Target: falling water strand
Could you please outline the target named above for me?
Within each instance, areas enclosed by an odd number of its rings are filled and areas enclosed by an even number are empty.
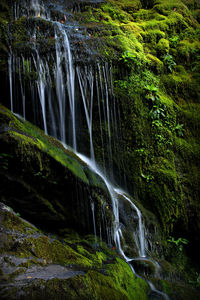
[[[22,98],[23,110],[23,118],[26,119],[26,115],[25,100],[25,90],[23,86],[21,71],[21,62],[19,58],[18,62],[19,76],[20,83],[21,93]],[[23,74],[25,73],[24,64],[24,58],[22,55],[22,61],[23,69],[22,67]]]
[[[54,69],[54,73],[56,84],[56,92],[58,101],[59,113],[59,122],[60,140],[64,143],[65,143],[66,135],[65,116],[65,99],[66,99],[64,82],[63,75],[62,67],[61,62],[62,58],[61,47],[57,34],[55,32],[56,46],[56,65]]]
[[[37,85],[40,102],[42,110],[43,123],[44,129],[45,134],[48,134],[47,129],[46,111],[45,95],[46,79],[46,74],[48,71],[49,70],[45,68],[45,65],[42,59],[41,60],[38,51],[37,53],[37,63],[35,59],[34,60],[36,69],[38,70],[38,74]]]
[[[9,53],[8,64],[9,73],[9,77],[10,93],[10,106],[12,113],[13,111],[13,90],[12,83],[13,85],[12,80],[12,72],[13,68],[12,66],[13,54],[11,53]]]
[[[65,54],[65,58],[66,62],[69,61],[66,64],[67,72],[67,82],[68,92],[70,107],[72,123],[72,130],[73,144],[73,148],[76,152],[77,148],[76,135],[76,125],[75,102],[75,72],[74,70],[72,56],[69,41],[66,33],[65,31],[63,32],[64,36]]]
[[[49,114],[51,126],[50,133],[52,136],[57,137],[57,133],[56,122],[53,106],[52,99],[52,88],[51,90],[52,83],[50,75],[48,76],[49,78],[48,84],[47,86],[48,100]]]
[[[157,294],[162,296],[162,298],[163,296],[165,300],[170,300],[170,298],[168,297],[169,296],[164,293],[156,289],[154,285],[153,286],[152,282],[148,281],[147,282],[149,285],[153,293],[154,292]]]
[[[86,74],[88,75],[84,78],[80,70],[80,67],[77,67],[76,69],[78,77],[80,89],[85,113],[86,119],[87,124],[89,133],[90,141],[90,152],[91,158],[94,164],[95,164],[95,160],[93,143],[92,130],[92,119],[93,101],[93,77],[91,73],[92,72],[90,69],[89,73],[87,72],[84,73],[84,75]],[[87,97],[86,93],[87,79],[89,80],[90,86],[90,96],[91,94],[89,104],[88,106],[87,103]]]
[[[93,220],[94,231],[95,239],[95,245],[97,242],[97,235],[96,230],[95,215],[95,206],[93,200],[91,203],[92,214]]]
[[[96,85],[97,93],[98,109],[99,121],[99,125],[101,136],[101,147],[102,157],[104,172],[106,172],[105,157],[104,149],[103,134],[102,125],[103,121],[102,123],[101,108],[100,96],[99,83],[99,79],[97,71],[96,73]],[[97,64],[98,66],[98,71],[99,69],[99,63]]]

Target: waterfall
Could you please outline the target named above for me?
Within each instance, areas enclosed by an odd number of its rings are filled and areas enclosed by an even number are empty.
[[[109,192],[112,203],[112,210],[114,218],[113,227],[111,230],[106,227],[108,245],[114,242],[123,258],[127,261],[131,261],[133,258],[128,258],[124,252],[121,242],[124,239],[120,222],[119,203],[121,196],[125,199],[136,212],[138,217],[138,225],[134,234],[140,257],[145,257],[145,239],[144,226],[140,210],[135,206],[125,193],[115,187],[112,183],[112,174],[113,170],[112,161],[112,153],[115,141],[112,137],[118,135],[118,123],[116,103],[113,92],[112,70],[108,63],[103,63],[97,62],[96,66],[90,65],[81,66],[81,65],[74,66],[73,56],[71,50],[69,38],[67,32],[69,27],[56,21],[50,21],[54,24],[55,52],[55,57],[41,56],[36,41],[37,37],[36,33],[37,29],[32,29],[32,37],[34,36],[33,50],[30,58],[28,58],[29,70],[25,70],[25,60],[24,56],[18,57],[18,64],[20,88],[21,100],[22,98],[21,112],[16,110],[26,119],[26,110],[29,112],[30,108],[26,102],[26,93],[22,77],[26,72],[31,70],[37,74],[35,82],[30,82],[33,109],[40,107],[39,110],[42,117],[42,126],[46,134],[51,134],[60,140],[65,145],[69,144],[73,150],[94,172],[100,176],[105,183]],[[95,156],[95,150],[93,140],[93,129],[94,107],[95,105],[98,112],[103,166],[103,172],[98,166]],[[77,104],[84,113],[85,117],[81,124],[87,126],[89,143],[89,158],[85,155],[80,153],[81,148],[78,133],[77,123],[82,121],[76,119],[79,117],[76,110]],[[13,83],[14,61],[14,54],[11,52],[8,59],[10,90],[10,97],[11,109],[13,112],[13,97],[16,87]],[[46,18],[47,13],[44,8],[38,0],[30,0],[30,7],[34,12],[35,17]],[[94,229],[94,233],[96,236],[96,228],[94,203],[91,204]],[[110,177],[109,181],[106,176],[106,172]],[[52,86],[55,81],[55,87]]]
[[[32,43],[32,53],[28,58],[23,56],[18,58],[18,64],[20,88],[21,99],[22,99],[21,111],[17,111],[25,119],[30,108],[26,95],[26,88],[23,81],[23,76],[27,71],[25,67],[25,59],[28,60],[30,66],[28,72],[34,72],[36,79],[28,84],[31,91],[32,105],[34,111],[42,117],[42,126],[46,134],[50,134],[60,140],[66,147],[71,146],[75,154],[91,168],[104,182],[109,193],[112,204],[112,212],[114,217],[114,221],[111,229],[104,224],[107,235],[107,242],[109,246],[114,242],[120,254],[131,267],[135,274],[134,268],[130,263],[136,258],[127,256],[122,244],[124,240],[122,225],[120,222],[120,213],[119,204],[122,198],[137,215],[137,224],[133,233],[140,258],[147,259],[147,244],[145,234],[145,226],[141,212],[128,195],[114,184],[113,159],[113,151],[119,152],[120,118],[120,114],[113,91],[112,68],[110,64],[97,62],[95,65],[90,64],[83,66],[80,64],[75,64],[68,33],[70,26],[54,21],[49,20],[54,26],[55,52],[54,56],[41,55],[36,42]],[[15,110],[14,97],[16,86],[13,82],[13,76],[15,64],[14,54],[10,52],[8,59],[9,80],[10,90],[10,102],[11,112]],[[102,151],[100,160],[102,161],[102,168],[99,167],[96,157],[94,142],[94,130],[93,126],[95,108],[100,130],[100,142],[98,146]],[[49,14],[38,0],[30,0],[30,7],[34,12],[34,17],[49,19]],[[95,219],[95,205],[91,200],[91,206],[95,239],[97,235],[97,225]],[[87,137],[88,143],[82,140],[82,131],[87,131]],[[149,284],[152,290],[163,296],[164,294],[156,290],[152,283]],[[32,36],[36,41],[36,28],[32,30]],[[20,14],[14,5],[15,19]],[[105,215],[105,207],[102,207],[102,216]],[[82,113],[79,119],[78,109]],[[82,152],[82,144],[84,145]]]

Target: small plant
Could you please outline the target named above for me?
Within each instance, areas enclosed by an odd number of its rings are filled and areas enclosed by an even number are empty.
[[[158,128],[162,127],[162,123],[161,120],[153,120],[152,123],[153,126]]]
[[[124,52],[123,52],[120,59],[118,60],[123,60],[123,62],[127,63],[131,61],[137,62],[136,61],[136,55],[135,55],[131,53],[129,52],[131,51],[126,51]]]
[[[183,244],[188,244],[189,241],[187,239],[183,238],[178,238],[177,241],[174,237],[170,237],[167,241],[170,243],[171,243],[177,246],[179,251],[182,251],[183,249]]]
[[[193,280],[191,280],[188,282],[198,288],[199,286],[200,288],[200,274],[196,272],[196,276],[194,277],[197,277]]]
[[[119,58],[119,60],[124,62],[128,67],[132,67],[134,65],[137,67],[141,67],[142,64],[140,60],[138,60],[137,56],[129,51],[126,51],[122,53],[121,58]]]
[[[177,124],[175,128],[175,130],[178,136],[181,137],[184,135],[183,132],[183,126],[185,125],[181,124]]]
[[[30,61],[28,60],[24,60],[24,69],[26,73],[30,73],[31,69]]]
[[[136,152],[139,154],[143,154],[145,151],[145,149],[143,148],[139,148],[141,149],[137,149]]]
[[[179,39],[179,36],[175,36],[177,35],[173,36],[172,38],[169,38],[170,43],[172,47],[176,47],[178,43]]]
[[[0,153],[0,166],[5,170],[9,169],[8,168],[8,162],[9,158],[12,158],[13,156],[9,154],[5,153]]]
[[[113,83],[117,84],[115,85],[118,86],[122,89],[127,89],[128,85],[127,81],[125,80],[117,80]]]
[[[147,93],[145,97],[147,99],[151,101],[152,103],[153,104],[159,106],[160,102],[160,98],[158,94],[158,88],[153,84],[149,85],[146,85],[145,87],[145,91],[146,89]]]
[[[154,176],[152,175],[144,175],[142,172],[141,177],[145,179],[147,183],[151,182],[154,178]]]
[[[35,173],[34,176],[37,176],[41,178],[46,179],[47,177],[41,172],[37,172],[39,173]]]
[[[175,68],[176,63],[173,59],[172,55],[171,55],[168,53],[163,56],[163,61],[166,66],[167,66],[171,73],[172,73],[174,66]]]
[[[159,145],[163,145],[166,141],[166,140],[162,135],[158,134],[154,136],[156,137],[155,138]]]
[[[158,92],[158,88],[153,84],[149,85],[148,84],[145,86],[145,90],[151,93],[157,93]]]
[[[149,114],[150,114],[150,115],[153,120],[158,120],[162,118],[160,117],[165,117],[165,110],[163,108],[156,105],[153,105],[153,107]]]
[[[196,58],[194,62],[193,62],[191,66],[192,68],[192,72],[198,72],[200,69],[200,55],[196,55],[196,57],[194,58]]]

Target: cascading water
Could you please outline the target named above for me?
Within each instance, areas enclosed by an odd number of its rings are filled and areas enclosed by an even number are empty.
[[[126,196],[124,192],[118,189],[115,189],[115,192],[118,194],[123,196],[130,204],[132,208],[136,211],[138,218],[138,234],[133,234],[135,235],[135,239],[139,252],[140,257],[146,257],[145,244],[146,243],[145,236],[144,225],[142,220],[142,216],[141,212],[133,202]]]
[[[26,73],[25,63],[38,75],[35,81],[30,83],[33,106],[41,105],[39,110],[42,117],[42,126],[46,134],[51,134],[60,140],[67,148],[66,144],[70,144],[77,156],[83,161],[97,174],[101,177],[108,189],[112,203],[112,211],[114,218],[112,229],[108,228],[105,223],[107,235],[107,241],[110,246],[113,240],[119,252],[126,262],[130,264],[136,258],[130,258],[126,255],[122,245],[124,239],[120,221],[120,217],[119,202],[121,198],[128,203],[137,216],[137,225],[133,233],[138,250],[140,259],[147,259],[146,255],[147,243],[145,235],[145,226],[143,221],[141,212],[124,191],[117,188],[111,183],[113,171],[112,161],[112,149],[118,146],[112,137],[119,135],[118,126],[119,114],[116,102],[113,93],[112,70],[108,63],[102,63],[98,62],[95,66],[89,65],[85,66],[77,65],[75,68],[67,31],[71,29],[63,22],[51,21],[54,27],[55,51],[55,57],[42,57],[34,41],[32,45],[32,55],[28,58],[20,57],[16,60],[14,54],[10,52],[8,63],[10,91],[10,103],[11,111],[21,114],[26,119],[26,112],[30,109],[26,101],[26,89],[23,84],[22,74]],[[97,108],[100,128],[100,134],[102,154],[103,172],[97,165],[93,141],[93,132],[94,104]],[[15,111],[15,107],[13,97],[16,87],[14,83],[14,69],[17,64],[17,70],[18,68],[22,103],[21,107]],[[29,14],[32,9],[35,17],[50,19],[49,12],[40,4],[38,0],[32,0],[30,4]],[[80,129],[77,124],[81,127],[86,127],[88,132],[89,145],[88,149],[83,151],[90,154],[90,158],[81,153],[81,146]],[[97,234],[95,218],[95,207],[92,201],[91,206],[95,238]],[[78,104],[86,117],[82,120],[78,120],[77,106]],[[152,283],[148,283],[153,291],[167,299],[166,295],[156,290]],[[35,42],[37,29],[34,28],[31,34],[31,37]],[[14,6],[15,20],[19,15],[19,9]],[[110,175],[111,179],[107,179],[105,172]],[[130,265],[134,273],[134,267]],[[53,82],[56,84],[53,89]],[[39,102],[35,103],[38,98]],[[102,210],[106,209],[102,206]],[[101,233],[101,227],[99,231]]]

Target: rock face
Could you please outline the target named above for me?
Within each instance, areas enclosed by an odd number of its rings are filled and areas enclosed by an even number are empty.
[[[5,108],[1,105],[0,112],[1,127],[0,140],[0,144],[1,152],[0,157],[1,169],[0,174],[1,186],[0,191],[1,197],[1,201],[17,210],[20,214],[41,227],[55,231],[65,228],[71,228],[83,233],[94,233],[91,205],[92,200],[95,204],[95,209],[98,213],[96,217],[96,222],[100,225],[103,220],[101,213],[101,209],[102,205],[110,205],[110,200],[107,188],[101,178],[93,172],[71,152],[65,149],[60,142],[50,137],[45,136],[40,130],[28,123],[15,117]],[[111,213],[108,209],[104,221],[109,225],[112,221],[112,217]]]
[[[0,295],[1,299],[89,299],[148,299],[147,295],[149,291],[148,284],[143,280],[135,276],[128,265],[124,261],[117,257],[116,252],[108,249],[104,243],[100,243],[97,250],[95,248],[94,239],[90,236],[81,239],[77,234],[67,236],[61,240],[57,239],[56,236],[48,236],[29,223],[19,217],[8,207],[1,203],[0,208],[0,226],[1,230],[0,241]]]

